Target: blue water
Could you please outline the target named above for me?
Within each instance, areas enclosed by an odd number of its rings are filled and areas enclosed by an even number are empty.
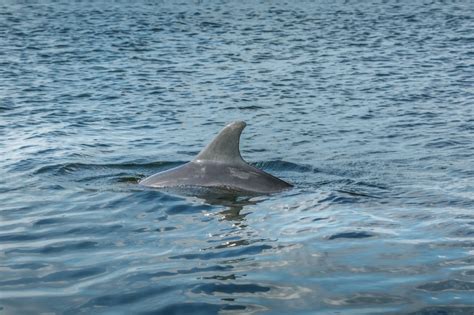
[[[1,1],[0,10],[0,314],[203,314],[226,313],[293,314],[474,314],[474,7],[471,1],[316,1],[243,1],[174,1]],[[245,120],[248,125],[242,137],[242,154],[250,163],[296,185],[293,190],[269,196],[229,198],[203,198],[177,196],[137,186],[139,179],[190,160],[228,121]]]

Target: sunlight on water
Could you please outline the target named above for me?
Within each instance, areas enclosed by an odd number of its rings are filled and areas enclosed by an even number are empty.
[[[47,1],[39,3],[5,1],[0,4],[0,246],[0,314],[205,314],[228,313],[308,314],[474,314],[474,184],[472,28],[473,10],[470,1],[419,3],[404,1],[364,2],[218,2],[77,2]],[[241,138],[242,156],[253,165],[296,185],[292,190],[266,196],[233,196],[225,195],[183,196],[136,185],[145,177],[191,160],[227,122],[244,119],[248,125]]]

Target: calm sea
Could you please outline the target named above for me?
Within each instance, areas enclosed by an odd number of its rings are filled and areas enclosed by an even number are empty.
[[[87,1],[4,1],[0,5],[0,314],[343,314],[474,314],[474,6],[472,1]],[[146,176],[191,160],[228,121],[243,120],[248,124],[242,138],[242,154],[250,163],[296,185],[292,190],[271,196],[203,199],[177,196],[138,186],[137,182]]]

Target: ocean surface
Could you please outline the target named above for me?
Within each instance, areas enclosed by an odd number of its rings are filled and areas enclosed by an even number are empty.
[[[450,314],[474,314],[474,8],[473,1],[183,1],[4,1],[0,5],[0,314]],[[292,190],[266,196],[201,198],[177,195],[138,186],[139,179],[191,160],[227,122],[244,119],[248,125],[241,138],[242,156],[253,165],[296,185]]]

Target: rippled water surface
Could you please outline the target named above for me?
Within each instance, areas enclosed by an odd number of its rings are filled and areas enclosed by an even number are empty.
[[[63,314],[202,314],[225,313],[317,314],[474,314],[474,8],[471,1],[436,2],[420,1],[345,2],[221,1],[145,2],[105,1],[1,1],[0,8],[0,314]],[[229,121],[244,120],[249,124],[242,137],[242,155],[254,165],[295,184],[292,190],[269,196],[229,198],[207,198],[183,197],[141,187],[136,183],[146,176],[190,160]]]

